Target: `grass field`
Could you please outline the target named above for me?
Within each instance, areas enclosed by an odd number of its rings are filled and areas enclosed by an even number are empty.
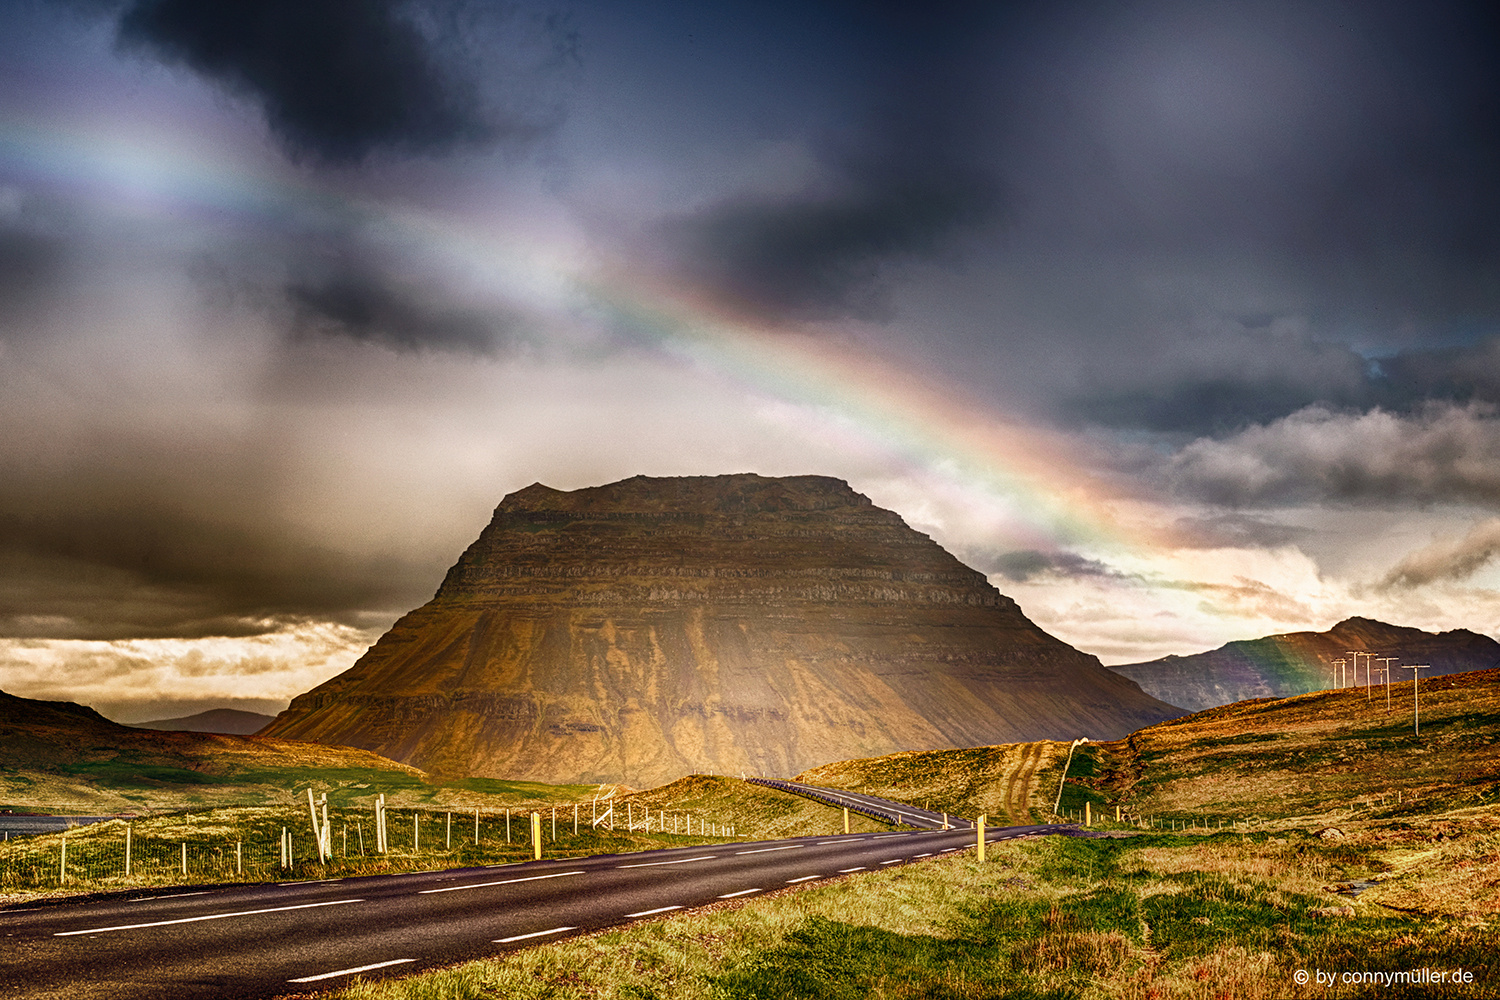
[[[985,865],[966,854],[837,880],[736,906],[725,905],[388,983],[353,985],[340,995],[347,1000],[425,1000],[431,998],[766,1000],[901,998],[1098,998],[1112,1000],[1268,1000],[1279,997],[1500,997],[1500,942],[1486,922],[1444,912],[1403,912],[1364,895],[1351,900],[1324,887],[1391,872],[1392,846],[1371,835],[1329,844],[1306,831],[1190,837],[1151,833],[1100,839],[1046,838],[995,845]],[[1298,985],[1295,973],[1403,973],[1422,968],[1469,972],[1474,981],[1458,985]],[[1467,820],[1444,817],[1474,856],[1493,854],[1500,846],[1494,810]],[[1435,882],[1409,870],[1381,884],[1416,896],[1440,890]]]
[[[0,900],[143,885],[326,877],[509,862],[531,857],[530,812],[542,815],[544,857],[635,851],[697,843],[824,834],[843,829],[841,812],[806,799],[723,776],[694,776],[642,793],[605,786],[556,786],[471,779],[454,788],[415,781],[379,790],[334,773],[317,790],[328,795],[332,859],[319,863],[304,788],[282,792],[280,804],[202,809],[82,826],[65,833],[17,839],[0,844]],[[373,798],[378,790],[387,794],[388,854],[375,852]],[[864,817],[852,817],[857,831],[890,829]],[[284,866],[281,851],[283,830],[291,836],[292,862]],[[130,870],[126,866],[127,824],[129,828]]]

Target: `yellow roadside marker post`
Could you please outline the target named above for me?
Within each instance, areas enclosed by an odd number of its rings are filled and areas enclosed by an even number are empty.
[[[980,815],[977,821],[977,860],[984,863],[986,859],[986,853],[985,832],[987,815]]]
[[[848,808],[847,806],[843,808],[843,831],[845,835],[850,834],[850,817]]]
[[[531,821],[533,848],[534,860],[541,860],[542,855],[541,838],[541,818],[539,812],[534,811],[531,815]]]

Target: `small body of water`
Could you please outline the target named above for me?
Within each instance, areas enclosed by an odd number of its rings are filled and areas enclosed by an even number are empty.
[[[38,834],[62,831],[75,826],[85,825],[120,818],[115,816],[63,816],[41,815],[17,815],[0,813],[0,837],[32,836]]]

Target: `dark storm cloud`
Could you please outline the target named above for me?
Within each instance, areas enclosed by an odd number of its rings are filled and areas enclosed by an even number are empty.
[[[412,289],[403,288],[375,273],[350,271],[315,283],[294,283],[287,286],[286,294],[295,311],[295,328],[302,334],[337,335],[407,351],[434,350],[487,353],[501,344],[507,324],[497,317],[480,311],[427,301]]]
[[[12,497],[0,519],[0,635],[80,639],[165,638],[262,634],[270,622],[286,623],[315,617],[364,628],[371,609],[398,611],[427,599],[436,566],[415,566],[401,560],[340,550],[276,525],[247,517],[247,509],[221,509],[213,514],[168,509],[154,496],[121,496],[103,509],[65,501],[43,512]],[[253,496],[226,496],[224,508],[254,506]]]
[[[34,304],[53,288],[62,275],[67,255],[66,243],[53,237],[19,228],[12,228],[0,223],[0,317]]]
[[[1071,578],[1113,576],[1118,575],[1102,563],[1067,551],[1045,552],[1037,550],[1015,550],[1002,553],[981,554],[968,560],[986,574],[997,573],[1014,582],[1025,582],[1039,576]]]
[[[252,96],[263,107],[269,126],[293,155],[331,163],[356,163],[376,151],[430,154],[536,135],[539,124],[504,119],[484,107],[477,78],[449,51],[441,50],[419,25],[417,5],[388,0],[133,0],[119,18],[120,42],[170,64],[180,64],[232,90]]]
[[[729,192],[659,226],[678,269],[734,307],[773,320],[822,320],[848,316],[879,318],[889,314],[888,270],[918,261],[953,262],[961,258],[961,239],[1004,220],[1004,188],[993,165],[993,139],[986,127],[990,114],[977,77],[986,59],[980,39],[993,33],[995,13],[981,4],[947,2],[917,12],[899,4],[828,5],[820,46],[810,46],[789,33],[781,49],[764,53],[773,61],[830,60],[842,71],[840,86],[848,89],[840,121],[813,126],[802,120],[799,138],[818,165],[801,186],[779,191]],[[798,103],[795,83],[777,99]]]
[[[817,320],[846,315],[877,317],[889,308],[880,281],[883,267],[938,255],[953,230],[990,220],[998,203],[993,186],[980,177],[941,176],[914,172],[908,175],[855,176],[833,193],[785,200],[737,198],[663,227],[680,254],[679,265],[696,280],[713,288],[739,307],[776,318]]]

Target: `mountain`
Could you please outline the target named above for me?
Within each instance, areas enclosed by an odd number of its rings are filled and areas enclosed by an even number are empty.
[[[1037,627],[978,573],[838,479],[734,476],[646,478],[564,493],[537,483],[504,498],[487,527],[450,570],[432,601],[401,618],[351,669],[297,698],[264,733],[364,747],[438,774],[656,785],[693,772],[791,774],[822,762],[898,751],[1083,735],[1107,739],[1182,713]]]
[[[1401,664],[1430,664],[1431,670],[1420,671],[1424,677],[1500,666],[1500,644],[1487,636],[1463,629],[1434,633],[1353,616],[1325,632],[1299,632],[1233,642],[1211,651],[1185,656],[1169,656],[1153,661],[1115,666],[1110,669],[1137,682],[1149,695],[1196,711],[1252,698],[1279,698],[1335,687],[1331,663],[1353,651],[1397,658],[1390,664],[1392,680],[1410,679],[1412,672],[1400,669]],[[1360,656],[1359,684],[1366,684],[1365,663],[1375,662],[1374,681],[1381,680],[1381,663]],[[1353,681],[1352,668],[1347,668],[1349,683]]]
[[[251,735],[264,728],[274,720],[274,716],[234,709],[214,709],[183,717],[130,724],[133,728],[238,735]]]
[[[338,778],[407,785],[422,778],[417,770],[363,750],[275,739],[142,729],[113,723],[92,709],[73,703],[26,699],[0,692],[0,804],[10,807],[39,808],[66,812],[182,808],[197,804],[260,801],[284,802],[292,786],[314,780],[326,781]]]

